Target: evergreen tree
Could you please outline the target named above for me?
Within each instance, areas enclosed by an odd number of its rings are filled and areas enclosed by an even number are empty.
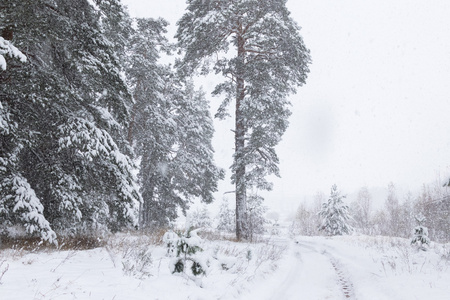
[[[6,103],[4,107],[0,100],[0,150],[2,155],[0,158],[0,176],[2,179],[0,182],[0,200],[0,213],[1,219],[0,232],[3,233],[7,231],[7,227],[17,223],[23,224],[27,233],[32,234],[38,233],[43,239],[51,243],[55,242],[56,236],[49,223],[43,215],[43,206],[28,183],[26,179],[19,174],[10,173],[8,169],[14,166],[17,162],[17,153],[5,153],[3,142],[8,139],[4,138],[14,131],[17,124],[11,121],[11,116]],[[4,37],[0,37],[0,69],[5,71],[7,67],[6,59],[13,58],[19,59],[23,63],[27,62],[26,56],[11,43],[11,41],[4,39],[8,36],[4,32],[8,32],[9,38],[12,38],[10,29],[3,28],[3,33]],[[9,195],[3,191],[13,192]]]
[[[26,191],[26,197],[21,197],[43,212],[44,219],[54,228],[61,229],[106,226],[114,230],[135,222],[134,208],[141,198],[132,172],[131,149],[127,144],[124,130],[127,126],[132,98],[121,75],[121,66],[111,42],[107,37],[102,18],[107,12],[85,0],[44,0],[28,1],[6,0],[1,16],[0,29],[7,28],[13,32],[14,41],[28,58],[28,64],[13,66],[0,74],[0,85],[9,87],[0,89],[0,99],[3,107],[7,109],[11,126],[10,130],[1,132],[0,161],[9,165],[0,169],[2,212],[2,220],[11,223],[30,223],[25,220],[18,221],[16,208],[19,200],[16,191]],[[109,0],[114,3],[120,8],[120,1]]]
[[[322,204],[322,208],[318,215],[322,218],[322,223],[320,229],[326,232],[326,234],[331,236],[338,235],[349,234],[352,230],[349,224],[350,217],[348,211],[348,206],[344,204],[342,199],[346,197],[341,195],[334,184],[331,189],[331,193],[329,198],[327,202]]]
[[[428,249],[424,246],[426,245],[430,246],[430,240],[428,236],[428,228],[424,226],[423,225],[426,219],[423,215],[419,215],[415,217],[415,218],[418,224],[414,229],[414,236],[411,241],[411,244],[413,244],[417,245],[419,249],[424,250]]]
[[[197,234],[197,230],[193,230],[191,228],[184,233],[179,233],[176,242],[176,258],[173,259],[170,267],[173,273],[187,273],[194,276],[205,275],[208,268],[208,262],[203,259],[196,254],[199,252],[203,252],[202,246],[202,242],[201,238]],[[168,251],[171,249],[169,247]]]
[[[274,149],[288,125],[289,107],[288,94],[295,92],[295,88],[305,83],[310,56],[299,33],[300,28],[290,17],[286,5],[286,0],[246,0],[242,1],[222,0],[187,0],[187,11],[178,24],[177,37],[181,48],[185,51],[184,59],[179,63],[183,74],[191,74],[194,70],[201,69],[202,74],[210,71],[210,58],[214,57],[214,64],[212,68],[216,74],[220,73],[227,79],[215,87],[214,95],[224,94],[225,98],[215,117],[224,118],[228,116],[228,105],[235,100],[235,146],[234,161],[232,167],[232,181],[236,187],[236,234],[238,239],[249,237],[245,227],[247,191],[252,188],[269,190],[273,187],[266,179],[267,174],[279,175],[278,165],[279,161]],[[231,48],[235,51],[235,55],[226,54]]]
[[[192,197],[199,197],[205,204],[213,201],[212,193],[217,190],[217,183],[224,173],[214,165],[211,141],[214,130],[207,103],[202,92],[195,91],[191,82],[178,77],[169,66],[163,66],[158,63],[159,51],[169,51],[170,47],[163,35],[167,24],[164,20],[137,19],[137,28],[133,36],[128,50],[129,56],[128,60],[127,75],[135,100],[128,136],[141,160],[139,176],[141,183],[141,189],[144,200],[141,211],[141,226],[165,226],[171,221],[177,218],[177,211],[179,207],[185,215]]]

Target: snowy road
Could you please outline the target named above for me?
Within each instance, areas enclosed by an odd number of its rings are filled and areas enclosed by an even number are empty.
[[[265,299],[276,300],[280,299],[333,300],[353,299],[364,300],[404,300],[421,299],[446,300],[450,299],[446,292],[445,281],[439,280],[443,284],[438,284],[435,277],[422,270],[403,272],[397,256],[397,265],[392,267],[391,271],[382,268],[384,256],[377,252],[332,239],[321,238],[317,239],[302,237],[292,241],[283,241],[289,244],[288,252],[281,262],[279,268],[273,276],[264,283],[254,289],[246,299]],[[411,257],[410,265],[417,265]]]
[[[289,265],[290,270],[287,272],[282,285],[274,291],[270,299],[297,299],[301,298],[306,299],[344,299],[344,295],[338,285],[339,279],[330,260],[325,254],[318,251],[315,248],[305,244],[293,244],[290,249],[290,257],[295,258]]]
[[[289,243],[288,253],[280,264],[280,267],[275,276],[265,282],[264,286],[258,287],[251,292],[248,299],[267,299],[276,300],[283,299],[287,300],[294,299],[303,299],[314,300],[331,299],[335,300],[348,299],[352,299],[345,296],[340,283],[340,278],[335,269],[329,255],[325,252],[321,251],[309,243],[281,240],[277,243]]]

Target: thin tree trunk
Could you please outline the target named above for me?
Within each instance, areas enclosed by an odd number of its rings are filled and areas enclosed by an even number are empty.
[[[242,102],[244,100],[245,92],[244,72],[245,52],[244,46],[245,42],[244,38],[239,34],[237,38],[238,42],[238,62],[236,76],[237,83],[236,98],[235,127],[235,157],[234,155],[235,165],[236,205],[236,235],[237,239],[247,238],[246,217],[246,184],[245,179],[246,169],[244,159],[245,137],[246,131],[244,117],[241,110]]]
[[[153,176],[147,169],[143,176],[143,183],[144,187],[142,190],[142,194],[143,202],[141,208],[140,214],[141,218],[141,228],[147,228],[150,224],[150,201],[152,201],[154,196],[154,187]],[[150,159],[151,154],[145,151],[143,157],[142,156],[143,163],[147,166],[151,164],[151,157]]]

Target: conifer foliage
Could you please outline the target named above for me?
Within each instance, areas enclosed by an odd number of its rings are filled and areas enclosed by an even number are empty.
[[[205,275],[208,268],[208,264],[198,253],[203,251],[201,246],[202,242],[201,238],[197,234],[197,230],[192,230],[192,228],[183,233],[179,233],[176,242],[176,257],[172,261],[171,267],[172,273],[188,273],[188,275],[195,275],[193,276]]]
[[[322,208],[318,214],[322,218],[322,222],[320,228],[323,231],[328,235],[332,236],[337,235],[349,234],[351,232],[351,228],[349,224],[348,224],[350,217],[348,212],[349,210],[348,206],[344,204],[343,199],[345,196],[341,195],[337,188],[334,184],[331,189],[331,193],[328,201],[322,204]]]
[[[172,67],[159,64],[160,52],[170,53],[172,47],[165,37],[167,22],[161,19],[131,19],[119,0],[42,0],[30,1],[4,0],[0,6],[0,140],[0,234],[7,234],[7,228],[14,225],[22,225],[28,233],[40,236],[44,240],[55,242],[57,232],[71,233],[89,232],[93,229],[119,230],[124,227],[138,224],[138,216],[142,227],[153,225],[164,226],[176,218],[178,209],[185,212],[192,198],[199,198],[206,203],[212,202],[218,179],[223,178],[223,171],[214,165],[211,141],[214,130],[207,103],[202,92],[195,90],[189,78],[178,76]]]
[[[229,116],[228,107],[233,100],[235,107],[235,146],[234,161],[232,167],[232,180],[236,187],[236,234],[238,239],[249,237],[245,229],[247,191],[251,188],[269,190],[273,187],[266,179],[267,175],[273,174],[279,176],[278,159],[274,149],[288,125],[289,107],[288,95],[295,92],[295,88],[305,83],[310,56],[299,33],[300,28],[290,17],[286,5],[286,0],[246,0],[242,1],[222,0],[187,0],[187,11],[178,23],[177,39],[185,52],[184,58],[180,64],[182,70],[186,75],[199,68],[204,74],[212,70],[217,74],[221,74],[226,80],[215,87],[213,94],[224,95],[224,99],[215,117],[224,118]],[[236,55],[224,55],[231,49],[235,50]],[[214,56],[214,62],[212,68],[208,65]]]
[[[4,38],[4,37],[0,36],[0,70],[5,71],[7,67],[6,57],[19,59],[22,63],[26,62],[26,56],[9,41]]]
[[[7,113],[6,126],[2,128],[0,139],[0,215],[4,226],[23,223],[30,234],[39,234],[44,240],[54,241],[55,235],[53,229],[65,230],[69,228],[77,230],[104,227],[114,230],[135,223],[134,207],[141,200],[136,179],[132,173],[133,165],[123,130],[130,119],[128,109],[133,100],[121,75],[121,64],[107,36],[108,29],[102,19],[109,14],[112,3],[121,10],[120,1],[53,0],[22,1],[5,0],[2,7],[0,27],[9,28],[13,33],[15,43],[27,57],[27,64],[11,63],[9,68],[0,74],[0,84],[9,88],[1,88],[0,97],[1,105]]]
[[[430,240],[428,236],[428,228],[423,225],[426,219],[425,218],[422,214],[419,215],[415,217],[418,225],[414,228],[414,235],[411,241],[412,246],[413,245],[417,245],[418,249],[423,250],[427,250],[426,245],[430,246]]]
[[[128,138],[133,145],[136,153],[141,159],[139,176],[143,201],[141,212],[141,227],[165,226],[176,218],[178,209],[185,213],[192,198],[199,197],[205,204],[213,201],[212,193],[217,190],[217,181],[223,177],[223,171],[214,165],[211,141],[214,131],[212,120],[208,111],[209,107],[202,92],[195,90],[191,81],[185,78],[180,78],[171,67],[162,65],[158,61],[161,51],[170,52],[172,47],[163,36],[166,31],[167,22],[161,19],[136,19],[137,28],[133,33],[128,50],[127,76],[135,101],[132,110],[132,120],[129,127]]]

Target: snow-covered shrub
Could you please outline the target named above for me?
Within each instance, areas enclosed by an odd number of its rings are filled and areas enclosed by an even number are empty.
[[[449,263],[450,263],[450,249],[445,245],[443,245],[440,249],[439,253],[440,253],[441,258]]]
[[[58,239],[59,243],[58,248],[60,250],[85,250],[103,247],[107,244],[107,241],[109,237],[108,235],[96,232],[92,232],[91,234],[86,233],[82,234],[69,235],[65,234],[58,234]]]
[[[150,251],[147,245],[140,245],[142,246],[132,247],[126,248],[123,253],[122,262],[122,269],[125,275],[136,277],[140,279],[146,278],[151,276],[150,269],[152,265],[152,256]]]
[[[265,233],[266,231],[264,226],[269,222],[264,216],[267,210],[267,206],[263,206],[263,201],[264,199],[260,196],[253,194],[248,197],[247,202],[247,226],[246,230],[248,234],[249,241],[255,241],[257,235]]]
[[[270,243],[266,243],[265,245],[253,250],[250,252],[251,256],[247,258],[251,259],[256,258],[255,264],[260,265],[265,262],[269,261],[271,262],[275,262],[281,259],[287,248],[287,246],[285,245],[278,245]],[[274,267],[276,266],[275,264]]]
[[[171,230],[170,230],[166,232],[163,237],[163,242],[167,249],[167,253],[166,255],[171,257],[175,256],[176,252],[175,250],[178,239],[178,235],[174,232]]]
[[[252,249],[248,249],[247,252],[247,253],[246,257],[249,262],[251,260],[253,255],[252,254]]]
[[[201,210],[197,209],[190,214],[189,216],[190,226],[194,228],[207,228],[211,227],[212,222],[208,211],[206,207],[203,207]]]
[[[5,274],[8,270],[9,268],[9,264],[5,262],[7,261],[5,260],[4,260],[0,262],[0,284],[2,284],[2,279]]]
[[[423,250],[427,250],[426,245],[430,246],[430,240],[428,236],[428,228],[422,225],[425,220],[425,218],[423,215],[419,215],[415,217],[415,218],[418,224],[414,229],[413,235],[414,233],[414,235],[411,241],[412,246],[413,245],[417,245],[418,249]]]
[[[314,206],[310,206],[305,203],[301,203],[298,208],[296,213],[295,218],[290,226],[289,231],[290,235],[299,235],[310,236],[319,235],[319,230],[321,222],[321,218],[318,214],[320,210],[320,206],[318,205]],[[319,203],[322,204],[323,200]]]
[[[430,240],[428,237],[428,231],[427,227],[421,226],[416,226],[414,230],[414,236],[411,242],[411,244],[416,244],[423,250],[425,250],[424,245],[428,245],[430,244]]]
[[[255,243],[251,244],[237,243],[232,243],[232,242],[217,244],[211,256],[211,269],[218,265],[222,271],[225,271],[230,274],[239,274],[243,276],[249,275],[248,279],[251,280],[256,274],[261,275],[273,272],[278,266],[277,262],[281,259],[287,248],[286,245],[275,244],[269,241],[265,243]]]
[[[202,275],[206,275],[206,271],[208,267],[208,260],[197,253],[204,251],[201,246],[202,242],[201,238],[197,234],[197,230],[192,230],[192,228],[183,233],[180,233],[176,242],[176,256],[171,262],[170,268],[172,273],[190,273],[195,276]]]
[[[233,233],[236,231],[236,227],[235,212],[234,210],[229,208],[228,203],[228,199],[224,198],[221,204],[218,216],[217,217],[218,221],[217,230]]]

